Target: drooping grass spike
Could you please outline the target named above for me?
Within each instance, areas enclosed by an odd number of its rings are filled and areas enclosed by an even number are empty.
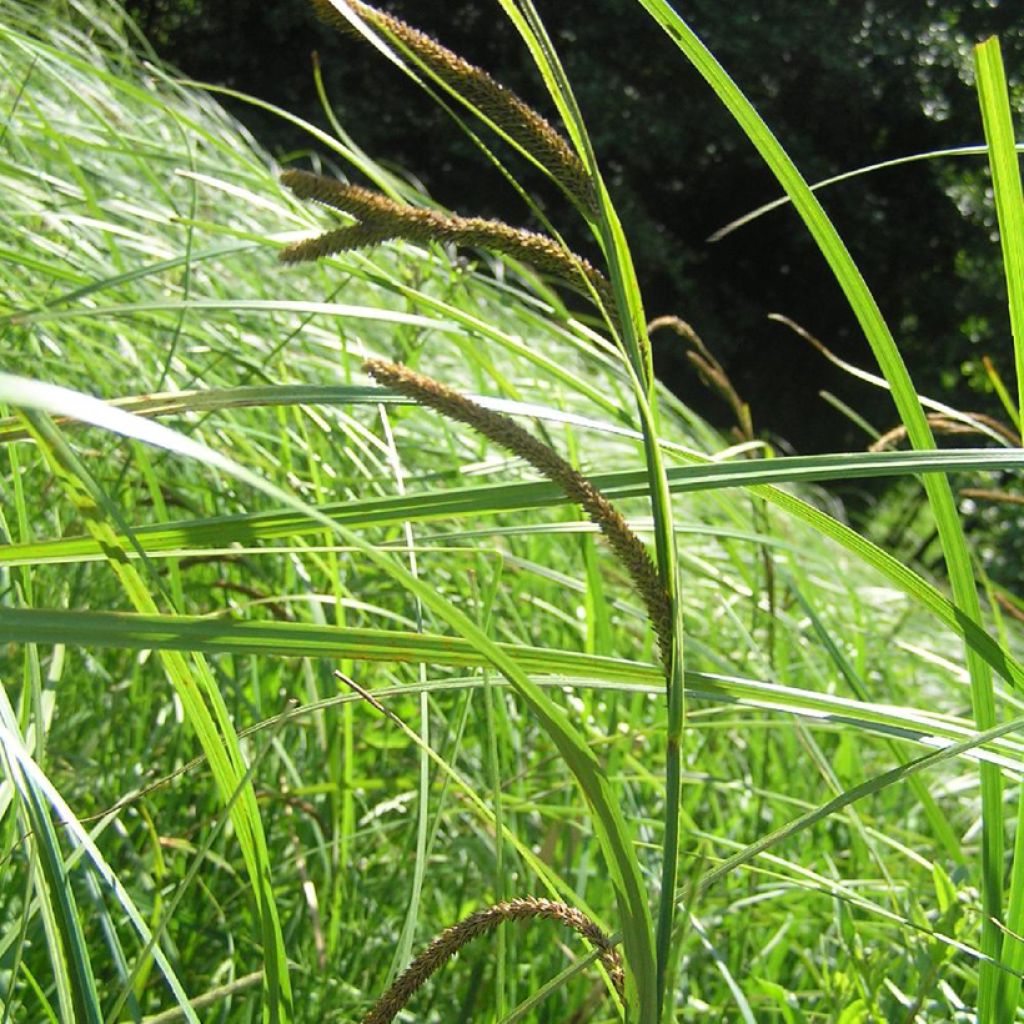
[[[344,1],[363,20],[418,61],[465,102],[470,109],[480,114],[550,174],[588,219],[596,216],[596,200],[590,175],[568,141],[540,114],[481,68],[469,62],[428,35],[390,14],[357,0]],[[324,21],[349,34],[363,38],[349,20],[328,0],[311,0],[314,9]]]
[[[647,548],[632,530],[620,512],[592,482],[554,451],[525,430],[509,417],[486,408],[436,380],[399,365],[379,360],[367,360],[362,368],[377,381],[452,419],[466,424],[500,446],[520,456],[548,479],[557,484],[567,496],[582,508],[602,532],[617,558],[627,571],[638,594],[643,601],[656,635],[663,664],[667,672],[672,648],[672,613],[670,599]]]

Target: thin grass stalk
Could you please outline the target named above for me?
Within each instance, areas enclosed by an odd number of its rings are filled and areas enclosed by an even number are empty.
[[[557,53],[531,0],[521,0],[517,11],[510,0],[501,2],[529,46],[598,193],[598,217],[594,225],[609,271],[623,347],[629,357],[643,438],[658,570],[673,609],[673,647],[667,677],[665,819],[656,917],[653,1019],[658,1020],[669,1011],[666,995],[671,981],[666,976],[675,928],[675,896],[681,839],[679,810],[682,797],[682,743],[685,724],[684,633],[672,503],[658,433],[657,394],[640,288],[626,235],[609,196],[585,122]]]
[[[1009,93],[998,38],[992,38],[974,48],[977,87],[988,151],[1006,282],[1018,393],[1017,424],[1024,422],[1024,202]],[[1024,966],[1024,861],[1024,797],[1022,792],[1018,804],[1016,837],[1009,880],[1009,900],[1006,923],[1007,930],[1002,943],[1002,961],[1008,969],[1001,977],[1000,996],[995,1011],[1002,1016],[1015,1014],[1021,996],[1021,980],[1019,973]]]
[[[406,913],[389,972],[389,977],[406,967],[411,958],[413,941],[419,916],[424,879],[427,871],[430,780],[430,760],[425,752],[430,746],[430,707],[427,692],[422,692],[419,699],[420,736],[421,741],[418,783],[416,837],[411,889]],[[405,472],[394,436],[386,404],[381,404],[378,409],[387,445],[397,491],[400,496],[405,496]],[[402,524],[408,555],[409,572],[416,578],[420,576],[413,523],[407,521]],[[422,601],[415,600],[415,619],[417,632],[424,632]],[[427,674],[426,665],[421,663],[418,669],[418,677],[421,684],[426,682]]]
[[[581,111],[553,44],[531,0],[500,0],[502,7],[527,44],[595,189],[598,215],[591,223],[608,266],[617,313],[618,338],[628,359],[641,427],[653,518],[658,570],[673,611],[673,641],[666,685],[666,778],[661,880],[658,902],[652,1008],[641,1007],[641,1023],[659,1021],[666,1006],[667,971],[676,911],[674,896],[679,869],[682,740],[685,723],[684,637],[671,501],[658,436],[658,402],[649,340],[639,286],[625,234],[607,190]]]
[[[630,321],[622,330],[643,426],[645,453],[652,481],[658,573],[668,600],[673,642],[661,644],[667,666],[669,766],[667,772],[665,847],[658,953],[652,957],[652,928],[649,911],[635,918],[635,897],[620,905],[625,925],[627,960],[636,973],[638,1006],[642,1024],[654,1024],[660,1014],[661,996],[658,963],[663,976],[671,936],[674,907],[670,899],[675,887],[679,843],[678,824],[682,725],[683,721],[682,616],[675,597],[677,573],[668,489],[657,441],[653,372],[639,291],[622,230],[602,182],[577,107],[572,99],[572,118],[566,120],[577,153],[568,148],[572,167],[580,166],[581,139],[589,156],[582,162],[588,189],[597,190],[599,234],[612,239],[613,301],[610,305],[603,279],[586,273],[584,262],[574,257],[568,275],[562,268],[565,256],[560,245],[554,259],[533,240],[512,252],[570,279],[581,272],[604,311],[613,334],[619,335],[619,322],[625,314]],[[502,122],[501,103],[492,104],[493,86],[489,78],[482,82],[478,70],[401,22],[377,26],[419,58],[437,78],[458,92],[460,86],[470,90],[470,108],[497,123]],[[552,46],[532,7],[524,5],[533,24],[527,27],[523,37],[538,44],[532,48],[564,120],[567,110],[560,96],[573,98]],[[430,216],[378,207],[352,208],[350,190],[343,196],[333,189],[330,196],[318,189],[315,198],[342,201],[338,204],[361,218],[372,220],[400,218],[399,228],[411,224],[413,217]],[[541,119],[526,117],[525,122],[539,160],[560,177],[553,164],[565,167],[565,161],[551,160],[551,149],[546,143],[550,127]],[[292,250],[299,258],[322,253],[325,240],[329,248],[364,229],[356,228],[333,233],[336,238],[314,241],[312,248]],[[326,13],[332,18],[340,13],[347,24],[352,20],[336,0],[330,0]],[[366,5],[349,3],[345,6],[372,20],[378,13]],[[588,221],[595,222],[589,194],[577,204]],[[492,227],[485,228],[486,244],[501,249]],[[628,268],[625,285],[620,271],[618,284],[613,277],[621,263]],[[432,217],[427,230],[436,235],[442,226]],[[557,69],[558,83],[554,89],[548,69]],[[472,237],[485,225],[474,223]]]
[[[871,292],[831,221],[797,168],[751,104],[699,38],[665,0],[637,0],[680,48],[735,118],[786,191],[810,231],[847,298],[890,386],[898,411],[915,449],[935,448],[933,436],[899,350]],[[980,770],[982,797],[982,850],[981,887],[985,913],[982,925],[982,948],[987,958],[980,967],[979,1010],[982,1021],[994,1020],[1002,982],[996,966],[1002,942],[1004,829],[1001,773],[995,765],[983,765]],[[981,623],[981,606],[965,539],[948,479],[926,477],[923,482],[935,520],[956,606],[972,621]],[[968,643],[966,652],[975,722],[984,731],[997,721],[990,667]]]

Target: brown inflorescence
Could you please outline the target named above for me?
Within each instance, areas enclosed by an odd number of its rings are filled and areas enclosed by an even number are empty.
[[[549,480],[557,484],[570,499],[581,507],[602,532],[616,556],[625,568],[645,606],[656,635],[664,668],[668,671],[672,648],[673,620],[669,595],[645,546],[631,529],[622,515],[594,484],[554,451],[521,427],[509,417],[486,408],[436,380],[400,365],[378,360],[367,360],[363,369],[377,381],[450,418],[466,424],[499,445],[523,458]]]
[[[281,175],[281,181],[300,198],[313,200],[356,217],[359,223],[290,245],[281,251],[280,258],[285,262],[298,262],[318,259],[331,254],[398,238],[421,243],[434,241],[487,249],[521,260],[573,287],[595,292],[606,311],[614,308],[612,291],[608,280],[587,260],[573,253],[554,239],[539,233],[512,227],[500,221],[454,215],[400,203],[370,189],[300,170],[288,170]]]
[[[363,1018],[361,1024],[389,1024],[417,990],[464,946],[472,940],[493,930],[503,922],[542,919],[559,921],[576,931],[596,949],[619,996],[623,998],[624,980],[621,959],[608,938],[586,914],[565,904],[541,898],[528,897],[501,902],[478,911],[442,932],[417,956]]]
[[[591,177],[569,143],[545,118],[483,70],[442,45],[430,36],[395,17],[358,0],[345,0],[348,6],[367,23],[412,54],[428,69],[469,104],[474,107],[547,170],[587,216],[595,216],[596,204]],[[360,35],[349,20],[328,0],[312,0],[313,7],[324,21],[350,34]]]

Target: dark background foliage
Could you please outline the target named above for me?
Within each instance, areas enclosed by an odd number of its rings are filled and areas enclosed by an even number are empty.
[[[871,356],[837,287],[793,212],[779,209],[713,245],[706,238],[719,227],[779,194],[773,179],[704,83],[639,6],[617,0],[563,0],[538,4],[574,82],[600,158],[634,247],[649,317],[673,312],[694,324],[753,408],[755,426],[805,452],[864,447],[864,434],[817,396],[823,388],[838,394],[883,430],[895,420],[888,398],[836,370],[786,328],[765,319],[770,311],[787,314],[852,362],[872,367]],[[888,158],[983,141],[970,71],[972,43],[998,31],[1010,72],[1024,59],[1024,30],[1010,3],[871,0],[762,0],[728,4],[715,0],[679,0],[678,8],[744,89],[811,181]],[[439,200],[463,213],[499,216],[515,224],[530,224],[522,202],[441,109],[371,47],[318,24],[301,0],[130,0],[127,7],[164,57],[193,77],[246,91],[323,125],[309,55],[319,52],[330,99],[346,128],[369,153],[415,174]],[[879,300],[921,389],[962,406],[998,412],[978,366],[987,353],[1008,376],[1012,359],[984,157],[927,161],[890,169],[828,189],[821,196]],[[394,0],[385,6],[489,71],[547,114],[551,108],[520,40],[493,0]],[[659,374],[685,399],[723,425],[729,414],[698,382],[673,335],[655,337]],[[282,155],[309,147],[308,137],[249,106],[233,106],[263,142]],[[512,162],[572,244],[592,255],[588,241],[544,181]]]

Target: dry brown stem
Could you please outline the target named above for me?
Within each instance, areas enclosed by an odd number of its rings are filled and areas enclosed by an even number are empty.
[[[928,423],[934,433],[947,436],[981,434],[987,436],[987,432],[972,424],[940,413],[931,413],[927,415]],[[987,414],[976,412],[964,413],[972,420],[994,432],[1016,446],[1021,444],[1021,436],[1003,423]],[[907,437],[906,427],[901,424],[888,431],[869,446],[869,451],[882,451],[893,448]]]

